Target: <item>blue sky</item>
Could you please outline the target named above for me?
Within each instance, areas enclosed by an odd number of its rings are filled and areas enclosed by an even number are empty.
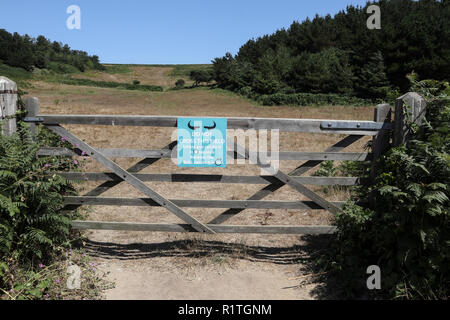
[[[271,33],[279,29],[288,27],[294,21],[302,21],[307,17],[313,17],[316,13],[320,15],[334,14],[350,5],[365,5],[366,0],[230,0],[223,1],[208,0],[147,0],[130,0],[126,1],[112,0],[39,0],[18,0],[12,1],[0,0],[0,28],[34,37],[42,34],[51,40],[66,43],[73,49],[83,50],[89,53],[98,55],[103,63],[168,64],[185,64],[208,63],[213,59],[224,55],[227,51],[235,54],[247,40]],[[81,30],[69,30],[66,26],[66,21],[69,16],[65,11],[69,5],[78,5],[81,10]]]

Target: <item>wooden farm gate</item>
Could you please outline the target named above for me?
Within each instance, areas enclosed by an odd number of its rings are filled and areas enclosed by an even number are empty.
[[[391,122],[391,108],[388,104],[379,105],[375,108],[374,121],[319,120],[270,118],[227,118],[228,129],[278,129],[282,132],[298,132],[347,135],[343,139],[321,152],[279,152],[279,160],[293,160],[306,161],[289,173],[278,170],[275,174],[255,176],[249,176],[202,174],[140,174],[139,172],[162,158],[170,158],[176,141],[159,150],[109,149],[98,149],[87,144],[81,139],[60,125],[66,124],[169,127],[177,127],[177,116],[83,115],[38,114],[37,98],[28,98],[27,103],[28,114],[24,121],[29,122],[34,132],[36,124],[42,124],[77,147],[73,150],[57,148],[39,149],[38,156],[70,156],[87,154],[112,172],[59,172],[66,179],[75,180],[106,181],[83,196],[75,197],[71,196],[65,197],[65,205],[162,206],[185,222],[182,224],[128,223],[91,221],[73,221],[72,226],[77,229],[125,230],[142,231],[221,233],[307,234],[326,234],[335,232],[335,226],[249,225],[225,225],[224,222],[248,208],[267,209],[325,209],[336,215],[343,202],[330,202],[304,185],[353,185],[370,182],[357,177],[323,177],[301,176],[326,160],[373,161],[372,175],[375,169],[375,160],[389,147],[390,132],[397,131],[394,143],[401,143],[407,131],[402,122],[398,125]],[[162,181],[167,182],[260,184],[265,186],[247,200],[185,200],[167,199],[145,184],[146,181]],[[147,198],[104,198],[99,195],[122,182],[126,182],[147,196]],[[311,200],[308,201],[268,201],[262,200],[285,185],[289,186]],[[225,208],[225,211],[209,222],[201,222],[182,209],[184,207],[207,208]],[[373,136],[372,153],[340,152],[364,136]],[[123,157],[144,159],[125,170],[109,158],[118,158]],[[237,146],[234,156],[249,159],[249,153],[243,146]],[[397,100],[413,102],[422,98],[410,93]],[[396,108],[396,120],[403,120],[405,113]],[[256,166],[270,170],[266,164],[260,162],[259,157]]]

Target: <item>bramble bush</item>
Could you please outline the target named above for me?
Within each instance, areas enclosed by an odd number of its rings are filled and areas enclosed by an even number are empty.
[[[413,82],[413,89],[423,95],[427,101],[426,121],[420,126],[413,127],[414,131],[412,139],[404,145],[392,149],[380,158],[374,185],[361,191],[359,200],[366,198],[371,191],[375,198],[375,203],[363,207],[350,202],[345,205],[342,212],[337,215],[335,221],[338,231],[330,253],[318,260],[323,267],[337,276],[346,288],[347,293],[357,295],[362,292],[365,282],[355,280],[367,277],[366,268],[370,265],[378,265],[381,269],[381,291],[374,293],[377,297],[403,299],[448,299],[450,292],[450,159],[450,113],[449,84],[435,81]],[[360,278],[353,275],[360,274]]]

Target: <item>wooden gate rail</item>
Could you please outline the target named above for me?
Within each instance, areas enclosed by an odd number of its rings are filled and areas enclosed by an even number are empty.
[[[327,210],[336,214],[344,202],[329,202],[304,185],[353,185],[370,183],[369,179],[362,179],[358,177],[311,177],[300,176],[327,160],[375,161],[373,153],[351,152],[339,152],[365,136],[379,137],[381,132],[393,129],[392,123],[376,117],[374,121],[260,118],[227,118],[228,129],[279,130],[283,132],[299,132],[349,135],[323,152],[278,152],[279,160],[307,160],[291,172],[285,173],[279,170],[273,173],[273,168],[266,164],[260,162],[261,157],[230,140],[228,144],[233,143],[234,149],[228,152],[228,157],[236,159],[257,159],[255,165],[268,171],[270,175],[248,176],[240,176],[209,174],[143,174],[137,173],[159,160],[176,157],[176,141],[159,150],[149,150],[94,148],[59,125],[64,124],[130,126],[177,127],[177,117],[169,116],[80,115],[54,115],[38,114],[37,103],[34,99],[31,111],[24,121],[34,124],[41,123],[77,147],[73,150],[62,148],[43,148],[38,151],[37,156],[89,156],[113,172],[56,172],[62,176],[72,181],[104,181],[104,183],[82,196],[74,197],[64,197],[65,204],[70,208],[87,205],[140,206],[165,208],[183,220],[185,224],[162,224],[85,221],[72,221],[72,227],[79,229],[97,229],[176,232],[233,233],[262,233],[307,234],[330,233],[336,231],[334,226],[291,226],[287,225],[271,226],[266,225],[256,226],[222,225],[222,223],[246,209],[276,209]],[[144,183],[149,181],[173,182],[266,184],[266,186],[246,200],[196,200],[166,199]],[[124,181],[144,194],[147,198],[121,198],[99,197],[101,194]],[[311,200],[305,201],[283,201],[275,200],[267,201],[261,200],[285,185],[287,185]],[[182,207],[205,208],[225,208],[228,209],[207,223],[202,223],[184,211]],[[126,171],[109,158],[145,158]]]
[[[263,156],[271,157],[277,155],[278,155],[279,160],[321,160],[352,161],[369,161],[373,159],[372,153],[367,153],[349,152],[345,153],[333,152],[278,152],[277,154],[273,154],[270,151],[261,155]],[[150,150],[128,149],[115,149],[99,148],[98,151],[108,157],[117,158],[176,158],[176,148],[173,150]],[[80,149],[70,150],[66,148],[43,148],[38,151],[37,156],[81,156],[82,152]],[[237,159],[239,158],[234,152],[227,152],[227,157]],[[250,155],[260,159],[260,153],[250,152]]]
[[[374,136],[381,130],[386,130],[393,129],[393,125],[389,123],[370,121],[339,120],[313,119],[293,119],[271,118],[227,118],[227,125],[228,129],[242,129],[246,130],[251,129],[259,130],[264,129],[270,130],[277,129],[281,132],[299,132],[312,133],[335,134],[346,134]],[[170,116],[142,116],[110,115],[50,115],[42,114],[25,120],[31,122],[39,122],[48,125],[71,124],[90,125],[135,126],[172,127],[177,127],[177,119],[180,117]],[[334,126],[326,127],[325,123],[330,123]],[[202,117],[206,119],[209,117]]]
[[[314,210],[322,210],[324,209],[313,201],[287,201],[273,200],[269,201],[257,200],[212,200],[170,199],[170,201],[180,207],[203,208],[237,208],[248,209],[252,208],[257,209],[291,209]],[[151,206],[155,207],[162,206],[150,198],[125,198],[103,197],[71,196],[67,196],[63,199],[65,204],[77,205],[126,206]],[[339,207],[345,203],[337,200],[337,202],[332,202],[332,204]]]
[[[145,182],[162,182],[185,183],[212,183],[239,184],[243,183],[248,184],[263,184],[274,183],[280,181],[274,177],[269,175],[253,176],[225,175],[203,174],[135,174],[136,177]],[[371,180],[358,177],[331,177],[309,176],[291,176],[292,179],[307,185],[339,185],[343,186],[364,185],[368,185]],[[46,174],[50,176],[57,174],[71,181],[123,181],[116,174],[107,172],[50,172]]]
[[[208,224],[206,225],[216,233],[248,233],[271,234],[331,234],[336,231],[336,227],[332,226],[308,226],[268,225],[255,226],[241,225],[230,225]],[[92,229],[103,230],[115,230],[138,231],[178,232],[196,232],[190,225],[182,224],[165,224],[143,223],[111,222],[87,221],[73,221],[72,226],[74,228],[82,230]]]

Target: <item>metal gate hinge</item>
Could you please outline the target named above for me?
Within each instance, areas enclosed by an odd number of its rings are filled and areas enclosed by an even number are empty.
[[[22,121],[27,122],[44,122],[44,118],[42,117],[26,117],[22,119],[24,120]]]

